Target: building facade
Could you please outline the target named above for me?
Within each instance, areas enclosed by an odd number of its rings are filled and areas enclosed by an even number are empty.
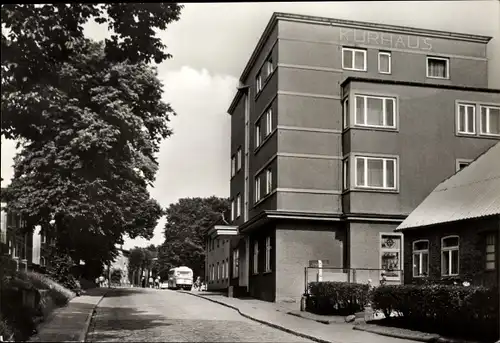
[[[500,91],[486,88],[488,83],[487,45],[489,37],[298,15],[274,13],[243,72],[237,93],[228,111],[231,116],[231,168],[230,195],[233,205],[231,224],[237,227],[242,238],[238,245],[238,275],[232,275],[233,282],[255,297],[270,301],[297,301],[305,290],[304,269],[311,260],[326,260],[331,268],[403,269],[403,235],[393,231],[406,217],[440,182],[500,140]],[[372,273],[358,273],[358,282],[373,277]],[[403,273],[396,273],[391,281],[402,282]],[[236,263],[231,252],[230,264]]]
[[[396,230],[404,233],[405,243],[405,255],[404,262],[405,283],[416,283],[432,281],[461,283],[466,281],[473,285],[492,287],[498,286],[500,256],[499,252],[500,242],[500,144],[499,142],[465,168],[439,184]]]

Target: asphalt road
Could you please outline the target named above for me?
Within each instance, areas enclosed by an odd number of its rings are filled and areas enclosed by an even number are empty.
[[[87,338],[87,342],[121,341],[150,342],[313,342],[264,325],[245,318],[233,310],[218,304],[197,297],[168,290],[145,289],[133,288],[127,289],[123,288],[110,291],[100,303],[92,319]]]

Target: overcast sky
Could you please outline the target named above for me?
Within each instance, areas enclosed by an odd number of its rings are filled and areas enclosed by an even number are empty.
[[[482,1],[341,2],[299,3],[242,3],[186,4],[179,21],[171,25],[161,36],[174,58],[159,66],[159,75],[165,86],[165,100],[170,103],[179,115],[170,121],[175,134],[162,143],[159,159],[160,165],[155,185],[150,194],[165,207],[183,197],[229,196],[230,154],[229,150],[230,128],[230,118],[226,111],[234,95],[238,79],[273,12],[285,12],[323,16],[337,18],[485,35],[494,37],[488,45],[491,86],[500,89],[500,2],[496,0]],[[12,176],[12,159],[15,154],[15,143],[1,139],[1,174],[4,179],[2,186],[7,185]],[[161,220],[155,231],[155,238],[150,242],[140,239],[126,241],[125,248],[162,243],[165,220]],[[96,39],[101,39],[107,36],[107,30],[95,24],[89,24],[86,29],[87,35]]]

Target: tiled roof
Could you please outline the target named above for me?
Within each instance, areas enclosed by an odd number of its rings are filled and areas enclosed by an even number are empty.
[[[466,167],[438,185],[428,197],[398,226],[397,230],[409,229],[442,223],[500,214],[500,143],[497,143]]]

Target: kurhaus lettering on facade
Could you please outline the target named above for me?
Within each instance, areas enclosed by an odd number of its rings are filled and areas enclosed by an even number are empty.
[[[340,28],[340,42],[344,41],[356,43],[361,43],[379,45],[391,48],[409,49],[432,50],[432,40],[433,39],[406,35],[401,35],[382,32],[366,31],[364,30]]]

